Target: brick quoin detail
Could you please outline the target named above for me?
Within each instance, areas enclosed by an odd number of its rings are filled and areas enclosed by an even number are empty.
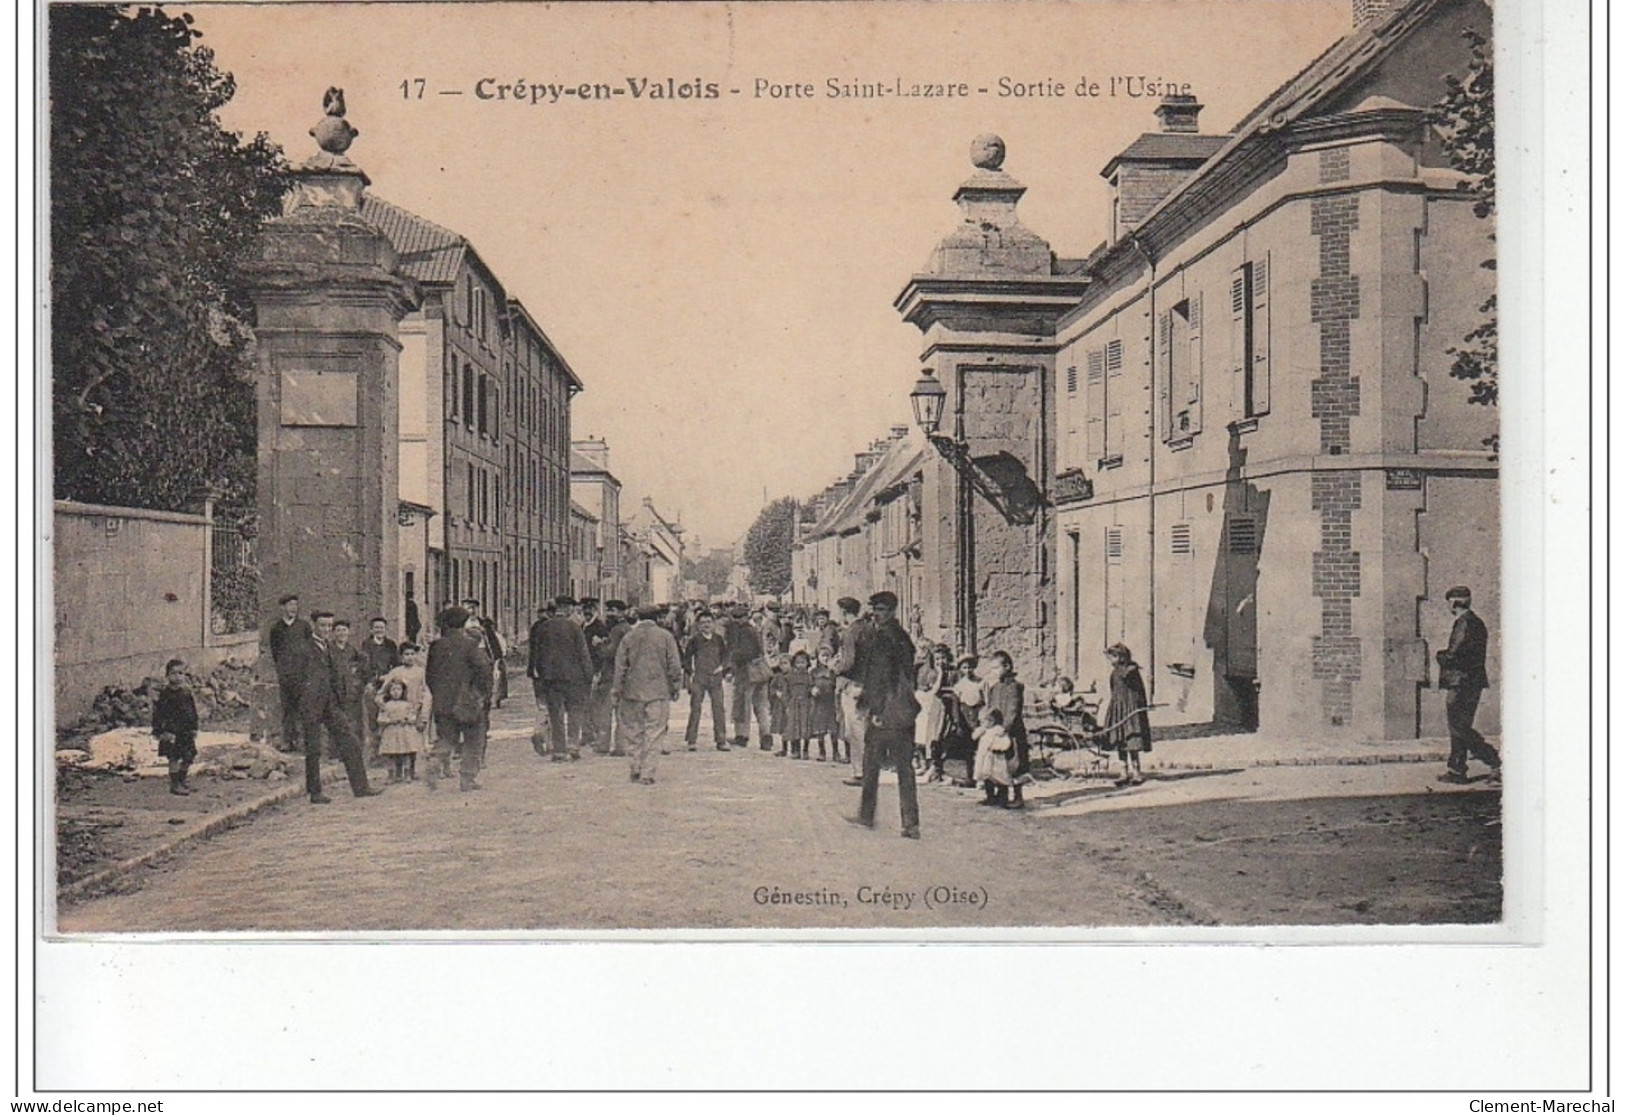
[[[1350,153],[1347,147],[1322,149],[1319,153],[1319,182],[1328,183],[1348,180],[1350,176]]]
[[[1327,725],[1340,726],[1352,723],[1354,687],[1362,675],[1362,641],[1353,634],[1353,601],[1361,595],[1361,555],[1353,549],[1352,518],[1361,503],[1360,474],[1352,471],[1320,471],[1311,477],[1311,504],[1321,517],[1320,548],[1312,556],[1312,591],[1322,604],[1321,633],[1312,639],[1312,675],[1322,683],[1321,710]],[[1350,323],[1361,315],[1359,278],[1350,273],[1350,237],[1358,225],[1358,198],[1330,197],[1311,201],[1311,233],[1319,239],[1320,274],[1310,282],[1310,319],[1320,327],[1320,373],[1310,384],[1311,415],[1319,422],[1321,453],[1332,456],[1350,451],[1352,418],[1360,413],[1360,382],[1351,372]],[[1319,165],[1323,182],[1348,177],[1347,150],[1322,151]]]

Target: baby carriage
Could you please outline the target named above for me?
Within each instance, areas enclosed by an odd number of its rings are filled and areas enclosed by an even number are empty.
[[[1092,693],[1072,693],[1048,703],[1046,718],[1029,727],[1031,772],[1036,779],[1103,776],[1107,773],[1109,760],[1114,753],[1103,749],[1099,719],[1102,701]],[[1064,770],[1056,761],[1061,753],[1076,753],[1078,761],[1069,763]]]

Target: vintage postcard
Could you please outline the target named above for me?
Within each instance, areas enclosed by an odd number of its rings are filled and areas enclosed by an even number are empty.
[[[44,8],[51,394],[52,732],[45,742],[46,935],[78,941],[185,935],[951,941],[1528,942],[1540,937],[1537,824],[1542,741],[1510,713],[1508,616],[1522,606],[1503,557],[1502,425],[1494,10],[1483,0],[1080,0],[1027,3],[648,4],[260,3]]]

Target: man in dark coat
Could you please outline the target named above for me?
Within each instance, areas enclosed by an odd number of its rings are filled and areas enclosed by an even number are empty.
[[[487,718],[493,682],[492,659],[466,629],[471,616],[464,608],[453,606],[445,609],[437,619],[442,635],[430,646],[424,677],[430,691],[436,741],[427,768],[427,789],[435,790],[439,771],[455,750],[460,754],[460,790],[480,790],[475,778],[483,763],[488,723]]]
[[[762,750],[770,750],[772,745],[768,698],[765,681],[751,681],[750,664],[765,657],[761,635],[750,619],[749,610],[743,603],[734,607],[732,617],[724,632],[728,654],[728,666],[732,677],[733,697],[729,720],[733,726],[735,746],[748,747],[752,710],[755,714]]]
[[[1468,758],[1477,758],[1490,767],[1492,781],[1500,777],[1501,757],[1472,726],[1482,694],[1489,684],[1486,668],[1488,637],[1486,625],[1471,609],[1471,592],[1466,586],[1454,586],[1444,595],[1455,616],[1448,646],[1436,654],[1440,669],[1439,685],[1446,691],[1446,712],[1451,744],[1446,773],[1439,778],[1443,782],[1466,783]]]
[[[408,589],[405,594],[404,609],[404,625],[403,629],[408,643],[416,644],[418,636],[422,629],[419,609],[412,590]]]
[[[608,693],[612,679],[614,659],[612,655],[606,658],[605,649],[609,641],[609,626],[599,614],[599,599],[586,596],[579,601],[579,618],[588,647],[593,673],[588,712],[584,720],[582,747],[591,747],[601,753],[610,751],[610,742],[607,733],[600,733],[600,704],[610,701]]]
[[[373,617],[369,624],[369,632],[359,648],[367,660],[368,674],[366,691],[362,701],[363,711],[365,754],[369,761],[376,756],[379,743],[378,705],[374,698],[382,678],[397,666],[400,658],[396,642],[388,637],[388,623],[383,617]]]
[[[467,598],[462,603],[463,608],[477,621],[485,636],[485,647],[493,661],[494,673],[494,687],[492,692],[493,706],[499,708],[508,695],[507,674],[505,659],[506,648],[493,619],[484,613],[480,602],[473,598]]]
[[[539,707],[545,707],[549,724],[552,760],[556,762],[579,758],[593,676],[591,657],[581,625],[573,618],[577,604],[572,597],[562,596],[555,601],[551,614],[535,623],[530,631],[528,674],[532,679]]]
[[[351,685],[352,668],[335,646],[333,637],[334,617],[330,612],[318,612],[313,615],[314,628],[304,655],[305,665],[299,699],[305,755],[306,788],[312,804],[327,804],[331,800],[323,794],[320,775],[321,743],[325,730],[344,765],[353,794],[358,798],[376,795],[382,791],[369,786],[353,716],[344,709]]]
[[[309,648],[312,634],[311,624],[298,616],[299,595],[290,593],[280,599],[282,614],[271,624],[267,640],[278,681],[282,726],[281,750],[298,751],[301,741],[301,716],[299,701],[305,667],[305,656]]]
[[[683,647],[682,664],[690,696],[689,716],[685,736],[688,751],[696,750],[700,724],[705,700],[710,700],[716,750],[728,751],[723,676],[728,667],[726,639],[715,630],[713,617],[707,612],[701,612],[696,622],[696,631],[688,637]]]
[[[898,599],[893,593],[882,591],[870,597],[871,622],[859,625],[851,677],[862,688],[856,704],[866,719],[860,808],[856,823],[874,827],[881,767],[889,759],[897,773],[903,837],[918,839],[920,834],[917,790],[912,761],[915,719],[920,709],[914,694],[915,650],[912,642],[896,618]]]

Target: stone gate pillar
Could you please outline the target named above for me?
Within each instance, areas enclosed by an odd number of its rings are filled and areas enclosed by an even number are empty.
[[[924,333],[923,367],[946,389],[946,406],[922,475],[922,563],[925,573],[923,612],[926,636],[983,654],[1005,649],[1030,685],[1054,672],[1054,542],[1048,496],[1054,470],[1054,380],[1057,322],[1080,301],[1089,280],[1059,264],[1047,242],[1021,224],[1015,209],[1026,188],[1002,169],[1006,147],[997,136],[982,136],[972,143],[973,174],[953,195],[963,214],[960,226],[941,241],[921,274],[915,275],[895,301],[896,310]]]
[[[345,154],[356,133],[344,119],[342,90],[329,90],[324,119],[312,132],[322,150],[295,171],[283,216],[268,223],[247,280],[257,313],[258,503],[262,617],[268,624],[283,593],[298,592],[305,610],[327,609],[360,625],[380,614],[399,632],[398,324],[418,302],[415,286],[398,271],[396,252],[384,235],[360,217],[362,195],[370,180]]]

